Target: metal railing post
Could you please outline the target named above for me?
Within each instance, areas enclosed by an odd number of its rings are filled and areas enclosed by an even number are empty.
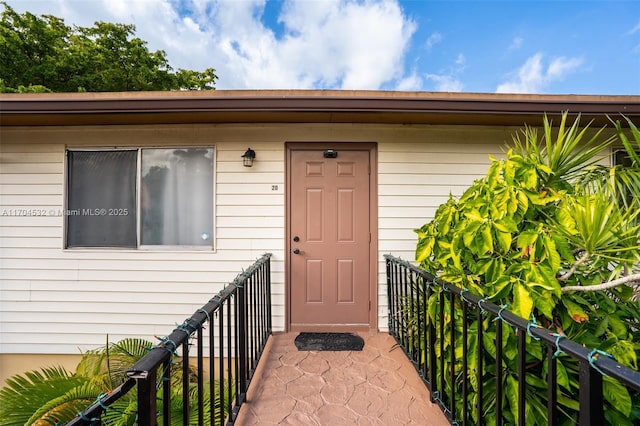
[[[157,412],[156,389],[157,370],[155,369],[150,370],[145,378],[137,379],[138,393],[138,415],[137,422],[139,426],[153,426],[157,425]]]
[[[239,404],[243,402],[245,397],[244,393],[247,387],[248,364],[247,353],[247,320],[246,315],[247,311],[246,306],[246,295],[244,287],[239,287],[237,293],[238,315],[238,322],[237,339],[239,363],[239,389],[238,393],[240,396]]]
[[[604,425],[604,415],[602,402],[603,400],[603,382],[602,375],[591,366],[589,360],[582,360],[579,364],[579,383],[580,387],[579,394],[579,426]]]

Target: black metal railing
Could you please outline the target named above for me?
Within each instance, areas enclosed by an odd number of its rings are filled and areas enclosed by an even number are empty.
[[[568,418],[560,419],[562,411],[558,393],[559,373],[557,358],[561,353],[571,358],[579,371],[578,395],[574,396],[579,425],[605,425],[603,386],[603,376],[607,376],[632,392],[640,392],[640,373],[620,364],[603,352],[590,349],[511,313],[500,307],[451,284],[435,279],[433,275],[391,255],[385,255],[389,313],[389,332],[403,349],[418,371],[431,394],[432,401],[437,402],[451,423],[461,425],[492,423],[495,417],[495,424],[530,424],[533,418],[526,419],[527,397],[531,397],[532,386],[546,386],[546,414],[549,425],[566,424]],[[546,347],[547,377],[528,377],[527,352],[527,340],[541,341]],[[517,353],[507,356],[503,336],[507,326],[514,327],[517,341]],[[515,361],[518,380],[505,390],[506,361],[509,356]],[[503,402],[507,397],[516,407],[517,418],[505,416]],[[478,352],[475,358],[469,356],[471,346]],[[628,424],[639,424],[637,418]],[[493,357],[495,363],[486,362]],[[487,382],[487,375],[494,376]],[[529,416],[537,415],[529,411]]]
[[[89,425],[100,424],[101,418],[111,405],[137,384],[137,409],[135,413],[137,425],[171,424],[172,395],[179,395],[183,425],[229,425],[234,423],[240,408],[246,397],[246,392],[272,330],[270,254],[265,254],[201,308],[174,330],[169,336],[160,338],[161,342],[127,371],[128,380],[115,390],[105,395],[66,425]],[[192,356],[192,340],[195,340],[195,370],[190,364]],[[209,381],[205,384],[205,358],[208,358]],[[203,349],[205,337],[209,340],[208,350]],[[205,325],[208,330],[205,336]]]

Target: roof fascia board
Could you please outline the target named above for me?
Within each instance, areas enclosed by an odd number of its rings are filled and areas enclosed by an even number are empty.
[[[491,94],[447,94],[403,92],[345,92],[285,91],[278,97],[275,92],[247,91],[216,91],[214,96],[201,92],[194,94],[190,92],[167,95],[160,92],[151,93],[93,94],[86,96],[74,94],[49,94],[37,96],[24,96],[18,95],[0,96],[0,125],[10,125],[27,120],[37,125],[38,117],[48,116],[47,122],[55,121],[55,116],[94,116],[99,123],[100,118],[117,125],[118,117],[132,116],[148,117],[157,114],[177,114],[174,119],[185,113],[204,113],[214,122],[216,113],[244,113],[236,115],[236,119],[243,122],[258,121],[269,121],[270,114],[277,121],[304,121],[304,113],[322,113],[314,115],[314,121],[336,121],[336,116],[343,114],[353,119],[362,118],[364,122],[369,122],[371,113],[388,122],[396,122],[394,115],[405,115],[405,119],[423,121],[416,116],[421,114],[456,115],[460,124],[465,124],[465,117],[494,115],[494,122],[500,122],[501,115],[511,121],[516,116],[541,116],[546,113],[553,115],[568,111],[572,114],[581,114],[587,117],[624,114],[630,117],[640,117],[640,96],[514,95],[510,96]]]

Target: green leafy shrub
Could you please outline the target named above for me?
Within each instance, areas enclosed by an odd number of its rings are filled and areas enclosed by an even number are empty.
[[[604,129],[595,132],[579,125],[579,118],[569,125],[565,114],[556,130],[546,116],[541,139],[535,129],[528,127],[514,137],[505,159],[493,159],[486,176],[478,180],[458,199],[451,198],[438,209],[433,220],[417,230],[416,259],[424,269],[481,297],[572,340],[613,355],[619,362],[637,370],[640,310],[633,286],[640,283],[640,276],[634,268],[640,259],[638,214],[640,209],[640,163],[640,133],[630,120],[631,140],[617,122],[618,136],[604,137]],[[527,336],[527,376],[526,421],[532,425],[547,425],[546,402],[546,379],[547,363],[542,344]],[[640,422],[640,400],[615,381],[605,378],[606,420],[612,424],[629,425]],[[514,330],[506,326],[502,330],[504,346],[503,375],[505,422],[517,423],[517,337]],[[566,356],[558,354],[558,398],[565,424],[572,424],[577,420],[578,366]],[[483,326],[485,355],[483,376],[486,402],[495,398],[494,368],[496,363],[494,321],[486,318],[479,324],[474,317],[470,317],[472,331]],[[604,167],[598,164],[616,141],[620,141],[632,161],[629,166]],[[469,401],[458,401],[458,411],[463,403],[474,404],[477,394],[476,371],[470,371],[472,393]],[[439,310],[437,292],[428,301],[427,313],[433,322]],[[462,330],[461,314],[453,321],[446,315],[444,327]],[[469,347],[469,365],[475,365],[478,344],[472,340]],[[492,404],[486,404],[485,422],[490,425],[496,419]],[[459,372],[463,366],[459,358],[454,367]],[[447,386],[461,386],[446,377]],[[450,303],[447,298],[444,309],[448,312]],[[451,347],[447,333],[445,348]]]

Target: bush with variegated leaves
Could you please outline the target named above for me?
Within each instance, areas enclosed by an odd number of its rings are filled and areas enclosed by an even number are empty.
[[[619,362],[635,369],[640,348],[640,306],[633,290],[640,282],[637,266],[640,259],[639,237],[640,189],[640,133],[634,123],[627,119],[628,129],[615,122],[617,132],[605,138],[606,129],[595,131],[579,125],[579,118],[568,126],[566,113],[556,129],[546,116],[541,138],[535,128],[527,127],[515,136],[503,159],[493,159],[485,177],[476,181],[459,199],[452,197],[438,209],[433,220],[416,231],[418,235],[416,258],[421,267],[450,282],[575,341],[610,354]],[[527,336],[527,424],[546,425],[546,360],[542,344]],[[631,425],[640,421],[640,402],[617,382],[605,377],[606,420],[612,424]],[[517,421],[517,341],[514,329],[504,327],[504,417],[509,424]],[[578,365],[565,356],[558,355],[558,397],[564,422],[571,425],[577,418]],[[485,368],[490,369],[495,365],[495,332],[488,317],[483,322],[486,353]],[[627,166],[604,167],[602,158],[617,144],[623,149],[629,161]],[[434,321],[438,308],[436,292],[428,303],[428,313]],[[485,398],[490,401],[495,388],[488,374]],[[486,424],[494,424],[495,414],[489,407],[485,417]],[[476,360],[477,344],[469,347],[469,360]],[[460,320],[446,327],[463,328]],[[476,386],[472,383],[472,400]],[[476,321],[470,329],[479,327]]]

